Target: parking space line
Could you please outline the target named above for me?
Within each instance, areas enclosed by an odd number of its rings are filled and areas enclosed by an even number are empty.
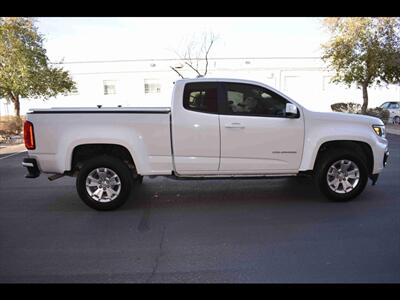
[[[27,152],[27,150],[25,150],[15,153],[9,155],[4,157],[0,157],[0,160],[2,160],[16,155],[24,152]]]

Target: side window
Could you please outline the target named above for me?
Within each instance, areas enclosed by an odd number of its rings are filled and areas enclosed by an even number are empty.
[[[208,83],[205,82],[201,83],[189,83],[185,85],[184,94],[183,104],[184,108],[194,111],[209,113],[217,113],[218,88],[217,83]]]
[[[279,117],[285,117],[285,112],[287,100],[273,92],[258,86],[249,84],[231,83],[225,83],[226,97],[225,110],[226,114],[256,116]]]
[[[390,103],[389,108],[390,109],[399,109],[400,107],[400,105],[396,103]]]
[[[381,108],[386,109],[388,109],[389,104],[390,103],[386,102],[382,104],[381,107]]]

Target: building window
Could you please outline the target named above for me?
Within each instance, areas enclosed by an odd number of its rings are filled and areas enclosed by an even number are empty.
[[[161,91],[161,85],[158,80],[154,79],[146,79],[145,78],[144,83],[145,94],[156,93],[160,93]]]
[[[109,95],[116,94],[116,82],[111,80],[104,80],[103,83],[104,91],[104,95]]]
[[[297,76],[285,76],[284,81],[284,90],[288,91],[290,90],[294,90],[297,86],[298,88],[298,83],[299,77]]]

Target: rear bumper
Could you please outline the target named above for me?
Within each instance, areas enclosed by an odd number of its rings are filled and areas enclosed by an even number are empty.
[[[23,167],[27,168],[28,174],[25,175],[25,178],[36,178],[40,176],[40,171],[38,167],[36,159],[32,158],[24,158],[22,165]]]

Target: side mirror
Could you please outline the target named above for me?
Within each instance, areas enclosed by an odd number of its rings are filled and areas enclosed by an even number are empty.
[[[298,116],[298,110],[296,106],[297,105],[295,105],[291,103],[286,103],[286,107],[285,112],[287,117],[294,117]]]

